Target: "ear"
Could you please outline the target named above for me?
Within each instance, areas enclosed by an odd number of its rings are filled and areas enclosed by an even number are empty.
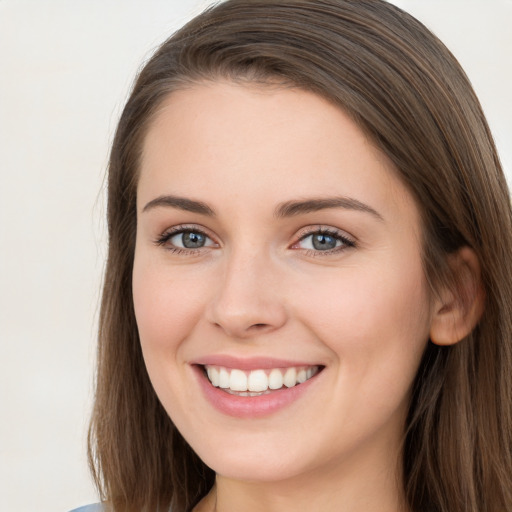
[[[448,257],[448,263],[456,280],[454,288],[445,287],[436,299],[434,305],[433,316],[430,329],[430,340],[437,345],[453,345],[468,335],[474,328],[480,319],[484,309],[485,294],[481,281],[480,263],[474,251],[468,247],[464,247]]]

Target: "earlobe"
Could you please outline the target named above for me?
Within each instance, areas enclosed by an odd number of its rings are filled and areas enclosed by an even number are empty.
[[[452,272],[455,277],[455,284],[452,288],[446,287],[435,301],[430,331],[430,340],[437,345],[452,345],[462,340],[474,329],[480,319],[484,309],[485,295],[481,279],[480,263],[474,251],[468,247],[463,247],[454,254],[449,256],[449,263]]]

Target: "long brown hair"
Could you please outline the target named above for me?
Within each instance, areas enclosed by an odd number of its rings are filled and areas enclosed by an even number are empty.
[[[404,487],[409,507],[416,512],[504,512],[512,509],[512,219],[508,190],[492,138],[478,101],[461,67],[442,43],[414,18],[382,0],[229,0],[206,10],[165,42],[140,72],[119,123],[110,155],[108,186],[109,251],[101,307],[96,398],[89,433],[90,464],[102,497],[114,511],[162,511],[171,505],[173,512],[189,511],[212,486],[215,474],[199,460],[175,428],[154,393],[143,362],[133,308],[131,281],[136,230],[136,189],[141,147],[147,128],[163,99],[172,91],[198,81],[226,79],[266,83],[277,80],[322,95],[346,111],[389,158],[415,198],[422,213],[424,270],[434,293],[441,284],[453,281],[446,256],[464,245],[472,248],[480,261],[486,308],[476,330],[455,346],[440,347],[429,342],[413,387],[403,449]]]

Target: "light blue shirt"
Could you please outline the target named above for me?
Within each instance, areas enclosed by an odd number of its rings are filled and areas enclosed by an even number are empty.
[[[69,512],[103,512],[103,508],[100,502],[95,504],[93,504],[84,506],[74,509]]]

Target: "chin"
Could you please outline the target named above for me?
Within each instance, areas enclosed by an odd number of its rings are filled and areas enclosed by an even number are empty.
[[[294,477],[301,473],[302,469],[295,464],[291,464],[283,461],[278,462],[267,458],[253,458],[251,461],[246,458],[235,455],[231,457],[218,457],[209,464],[205,459],[204,462],[214,470],[216,474],[225,478],[242,481],[253,482],[276,482],[286,480]]]
[[[229,439],[228,443],[210,438],[206,445],[203,439],[196,443],[191,439],[191,446],[204,463],[219,475],[231,479],[258,482],[269,482],[287,479],[296,476],[306,469],[303,465],[305,454],[301,457],[298,450],[291,450],[282,442],[275,440],[268,440],[265,444],[260,438],[260,442],[252,436],[232,436],[228,434],[225,439]]]

